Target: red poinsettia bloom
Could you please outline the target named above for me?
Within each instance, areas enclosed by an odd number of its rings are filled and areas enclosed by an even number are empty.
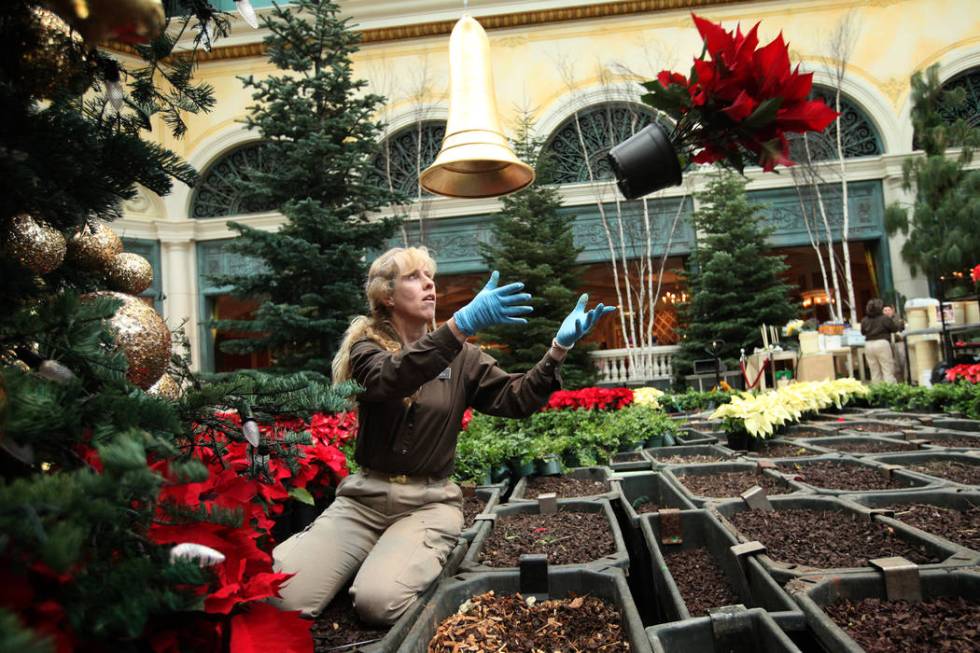
[[[946,373],[946,378],[948,382],[964,381],[975,384],[980,382],[980,364],[962,364],[951,367]]]
[[[980,284],[980,263],[972,269],[971,274],[971,278],[975,284]]]
[[[628,388],[610,388],[590,387],[577,390],[563,391],[558,391],[552,394],[547,404],[541,410],[586,409],[608,409],[617,410],[633,403],[633,391]]]
[[[741,170],[747,153],[768,172],[778,165],[792,165],[786,134],[793,132],[824,131],[838,115],[822,101],[807,99],[812,89],[812,73],[800,73],[799,66],[792,67],[782,33],[766,46],[758,47],[758,23],[745,34],[738,25],[733,32],[692,13],[694,22],[705,44],[705,55],[694,59],[690,77],[667,70],[658,73],[657,80],[643,85],[652,92],[643,99],[671,116],[676,122],[672,140],[676,148],[697,163],[721,162]]]

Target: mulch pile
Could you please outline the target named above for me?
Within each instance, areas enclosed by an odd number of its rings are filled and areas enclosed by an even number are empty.
[[[963,653],[980,650],[977,625],[980,621],[980,603],[961,597],[944,597],[918,603],[899,601],[890,602],[875,598],[864,599],[858,602],[842,600],[824,608],[832,620],[869,653],[954,653]]]
[[[870,433],[895,433],[900,432],[900,425],[867,423],[861,423],[856,425],[844,424],[840,426],[841,430],[847,430]]]
[[[633,507],[636,513],[640,514],[658,512],[661,507],[647,497],[639,497],[636,502],[633,503]]]
[[[315,621],[311,631],[314,641],[314,653],[325,653],[339,647],[344,647],[351,644],[369,642],[379,640],[385,636],[389,628],[377,628],[364,624],[357,616],[346,588],[343,588],[337,595],[331,603]]]
[[[463,500],[464,523],[463,528],[464,530],[473,525],[475,516],[481,513],[487,502],[483,498],[476,496],[465,496]]]
[[[603,481],[597,481],[561,476],[539,476],[528,478],[524,498],[532,499],[546,493],[555,492],[559,498],[570,498],[603,494],[611,491],[610,483]]]
[[[820,488],[850,491],[866,491],[905,488],[915,486],[911,481],[887,475],[883,470],[858,464],[850,464],[833,461],[820,461],[806,464],[785,463],[779,465],[780,471],[796,475],[800,481]]]
[[[833,449],[837,451],[855,453],[875,453],[899,451],[917,450],[917,445],[896,440],[892,441],[876,440],[868,439],[860,441],[854,440],[833,442],[822,445]]]
[[[692,617],[706,615],[709,609],[734,604],[741,602],[731,586],[725,574],[705,548],[695,548],[673,552],[666,552],[665,561],[689,612]]]
[[[924,546],[902,540],[889,528],[862,515],[830,510],[787,509],[768,512],[744,510],[727,518],[748,540],[760,540],[766,547],[772,560],[824,569],[866,566],[868,560],[882,557],[901,556],[920,564],[940,561],[927,552]]]
[[[678,480],[696,496],[717,498],[730,497],[737,497],[743,492],[756,485],[763,487],[769,495],[792,493],[795,490],[784,481],[767,474],[760,473],[754,470],[709,474],[692,474],[678,475]]]
[[[905,504],[892,506],[888,509],[894,510],[896,519],[927,532],[940,536],[963,546],[980,551],[980,505],[971,506],[965,510],[959,510],[923,504]]]
[[[959,483],[975,485],[980,484],[980,464],[948,460],[936,460],[922,463],[905,465],[911,470]]]
[[[587,563],[607,555],[616,553],[616,543],[604,512],[572,512],[561,508],[557,514],[515,513],[498,516],[494,527],[484,542],[479,558],[482,564],[493,567],[517,567],[521,554],[547,554],[550,565]]]
[[[774,458],[809,456],[820,455],[820,452],[807,449],[799,446],[795,446],[783,443],[772,443],[764,445],[759,451],[751,451],[747,454],[751,456]]]
[[[932,438],[927,434],[921,434],[920,436],[925,439],[930,440],[930,444],[941,447],[958,448],[980,448],[980,438],[967,436],[959,436],[939,438],[939,437]]]
[[[492,591],[470,598],[457,612],[440,623],[428,646],[428,653],[469,653],[497,651],[518,652],[586,651],[600,653],[625,653],[631,650],[621,624],[622,615],[614,605],[589,595],[535,602],[527,600],[519,594],[497,595]]]

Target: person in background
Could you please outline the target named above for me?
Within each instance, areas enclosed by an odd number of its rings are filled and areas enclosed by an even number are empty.
[[[898,330],[894,336],[895,340],[892,344],[892,350],[894,362],[894,373],[897,381],[905,381],[907,374],[907,360],[905,344],[904,345],[905,336],[901,333],[905,331],[906,325],[905,321],[899,318],[893,306],[886,304],[883,308],[883,314],[888,317],[892,318],[896,323]]]
[[[293,574],[272,604],[316,618],[353,577],[349,593],[358,616],[368,624],[389,625],[399,618],[440,573],[460,534],[463,521],[461,488],[450,479],[464,412],[469,406],[489,415],[522,419],[536,412],[561,385],[560,367],[569,349],[613,308],[602,305],[586,311],[587,295],[583,294],[559,329],[543,358],[525,374],[502,371],[494,359],[466,339],[495,324],[525,324],[531,297],[519,282],[498,286],[499,273],[494,271],[485,287],[443,325],[433,329],[436,305],[435,262],[425,248],[394,248],[378,257],[369,268],[366,290],[370,313],[353,319],[333,361],[333,382],[354,379],[363,389],[357,396],[358,432],[354,457],[361,470],[344,478],[337,488],[335,500],[308,528],[279,544],[273,552],[275,570]]]
[[[895,364],[892,352],[892,334],[899,330],[896,321],[891,317],[885,315],[883,311],[884,304],[880,298],[870,299],[866,307],[866,313],[861,323],[861,332],[865,337],[866,342],[865,347],[866,356],[871,375],[871,383],[878,383],[883,382],[890,383],[896,382],[895,371]]]

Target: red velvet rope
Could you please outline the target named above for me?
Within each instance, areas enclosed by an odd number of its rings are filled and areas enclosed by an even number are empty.
[[[763,362],[762,366],[754,381],[750,383],[747,376],[745,365],[743,359],[739,362],[741,370],[746,386],[746,390],[754,389],[759,383],[762,376],[770,365],[770,359],[766,358]]]

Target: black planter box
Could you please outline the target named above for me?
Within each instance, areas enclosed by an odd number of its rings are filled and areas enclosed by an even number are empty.
[[[653,652],[658,653],[717,653],[801,653],[801,649],[780,629],[770,615],[761,609],[747,609],[743,606],[736,606],[731,608],[713,612],[710,617],[703,617],[647,628]]]

